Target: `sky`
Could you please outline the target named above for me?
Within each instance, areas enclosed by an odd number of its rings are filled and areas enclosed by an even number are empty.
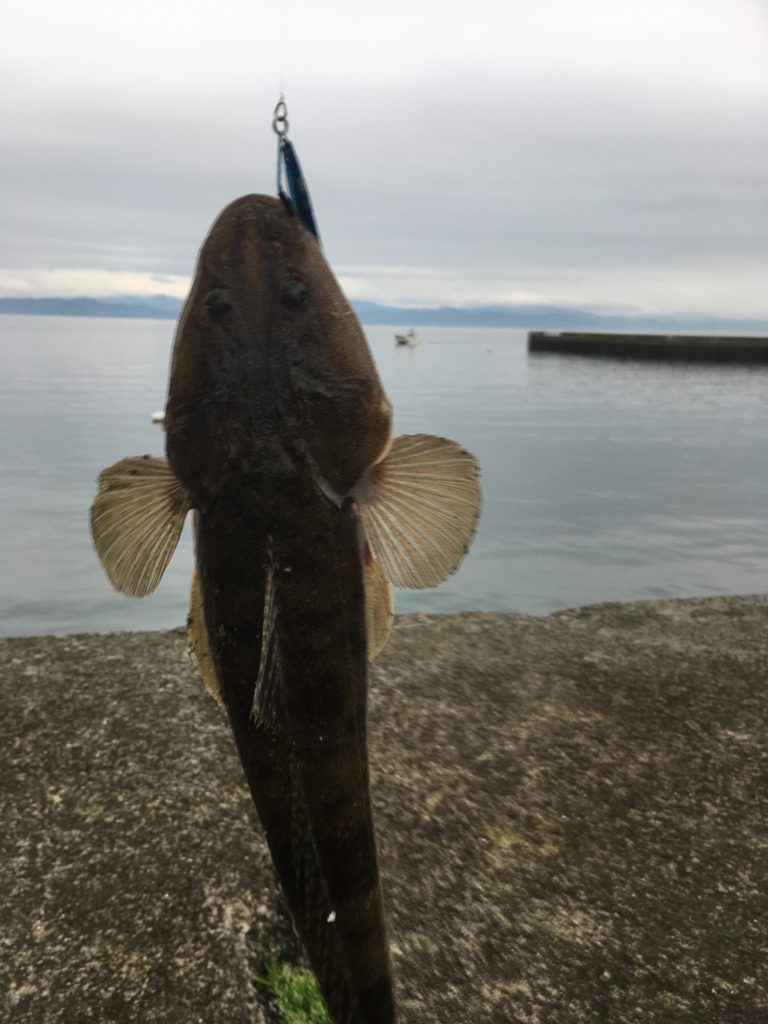
[[[271,130],[272,108],[284,90],[293,140],[305,170],[327,256],[350,297],[397,305],[554,304],[609,311],[768,317],[768,0],[379,0],[219,0],[214,4],[190,0],[4,0],[0,47],[3,153],[0,172],[0,296],[169,294],[184,297],[204,235],[220,209],[244,192],[275,192],[275,137]]]

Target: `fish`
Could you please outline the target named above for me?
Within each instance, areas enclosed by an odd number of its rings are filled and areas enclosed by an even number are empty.
[[[392,412],[361,327],[317,242],[284,201],[270,196],[246,195],[229,204],[216,218],[201,248],[193,281],[175,332],[164,421],[166,458],[150,455],[126,457],[102,472],[89,517],[94,546],[112,586],[126,596],[145,597],[156,589],[175,550],[187,516],[194,518],[195,558],[188,618],[189,647],[207,689],[226,713],[282,892],[334,1024],[396,1024],[397,1011],[371,805],[367,731],[368,666],[387,642],[393,619],[392,587],[435,587],[459,567],[475,532],[480,506],[479,467],[476,458],[454,441],[425,434],[392,436]]]

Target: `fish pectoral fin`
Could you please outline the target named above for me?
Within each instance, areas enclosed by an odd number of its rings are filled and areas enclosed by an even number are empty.
[[[188,630],[188,647],[201,675],[206,689],[220,707],[224,708],[221,686],[214,660],[204,616],[201,588],[198,569],[195,564],[191,585],[189,613],[187,622]]]
[[[394,607],[391,585],[384,574],[378,561],[369,550],[366,551],[364,570],[365,609],[367,642],[367,656],[369,663],[375,659],[387,642],[394,617]]]
[[[385,458],[368,469],[352,491],[369,545],[384,574],[395,587],[419,589],[437,586],[455,572],[467,551],[475,530],[480,510],[479,466],[475,457],[451,440],[429,435],[402,435],[394,440]]]
[[[165,459],[145,455],[127,458],[104,470],[99,477],[99,488],[90,513],[91,531],[97,553],[109,579],[116,590],[134,598],[150,595],[157,587],[177,545],[190,504],[186,493]]]

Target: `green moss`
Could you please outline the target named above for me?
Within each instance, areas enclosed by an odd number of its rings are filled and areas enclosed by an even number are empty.
[[[268,990],[279,1015],[280,1024],[332,1024],[329,1017],[315,978],[312,972],[274,959],[269,965],[264,976],[255,981]]]

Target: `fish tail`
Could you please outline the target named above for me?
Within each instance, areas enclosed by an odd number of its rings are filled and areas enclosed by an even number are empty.
[[[332,1020],[341,1024],[348,1024],[361,1019],[357,1012],[357,1002],[345,960],[343,948],[333,924],[335,919],[326,882],[322,872],[312,830],[302,783],[298,772],[294,767],[291,780],[292,814],[292,844],[294,889],[296,900],[293,915]]]
[[[266,835],[273,863],[296,928],[334,1024],[395,1024],[396,1013],[386,940],[372,828],[366,830],[365,852],[352,860],[343,852],[330,847],[310,809],[306,777],[300,765],[288,753],[288,727],[282,702],[278,695],[270,719],[269,730],[259,729],[260,736],[249,747],[251,754],[265,742],[272,750],[255,772],[246,774],[259,783],[251,788]],[[352,932],[348,922],[355,922]]]
[[[327,929],[333,931],[333,948],[339,951],[354,999],[354,1013],[348,1020],[368,1024],[394,1024],[396,1016],[392,979],[372,821],[363,829],[360,822],[345,836],[336,834],[329,839],[327,829],[318,828],[317,815],[312,815],[313,820],[305,820],[304,835],[311,837],[311,850],[306,851],[311,859],[314,884],[321,884],[323,892],[323,918]],[[330,938],[327,930],[316,937],[322,947]],[[310,891],[305,891],[305,898],[312,899]],[[304,796],[308,815],[309,799]],[[361,808],[364,818],[367,809]]]

